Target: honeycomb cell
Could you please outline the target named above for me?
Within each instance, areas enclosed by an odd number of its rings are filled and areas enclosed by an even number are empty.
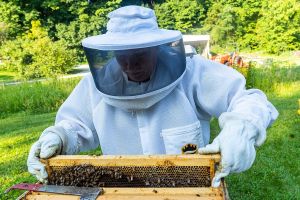
[[[74,166],[65,167],[59,166],[51,167],[52,172],[49,177],[49,184],[72,186],[91,187],[99,186],[103,187],[209,187],[211,183],[210,172],[210,167],[202,166],[131,166],[113,167],[109,167],[86,165],[78,165]]]

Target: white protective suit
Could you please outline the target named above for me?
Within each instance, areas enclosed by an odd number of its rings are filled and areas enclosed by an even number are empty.
[[[188,143],[197,143],[200,148],[208,144],[210,136],[209,125],[211,118],[233,113],[248,121],[256,127],[262,137],[265,137],[265,130],[277,116],[277,111],[267,100],[265,95],[259,90],[255,89],[245,90],[245,78],[233,69],[225,66],[202,58],[198,56],[191,58],[187,58],[187,65],[185,73],[175,86],[165,91],[168,95],[162,98],[157,95],[145,95],[140,101],[140,106],[146,108],[137,110],[130,108],[138,106],[136,101],[133,105],[118,103],[124,101],[125,97],[119,100],[113,99],[108,95],[102,94],[96,89],[92,76],[87,76],[81,81],[61,107],[58,112],[55,124],[64,128],[66,132],[63,148],[63,154],[74,154],[78,152],[95,148],[100,144],[103,154],[115,155],[120,154],[180,154],[182,146]],[[130,102],[131,96],[125,102]]]
[[[155,15],[153,10],[137,6],[128,6],[115,10],[109,14],[110,19],[107,26],[107,33],[102,35],[88,37],[82,42],[92,74],[84,77],[58,111],[55,125],[46,129],[42,134],[40,138],[31,148],[27,162],[29,172],[37,176],[40,181],[45,181],[47,177],[43,164],[39,162],[39,158],[47,158],[59,154],[74,154],[101,146],[103,154],[113,155],[158,154],[181,154],[181,148],[188,143],[197,144],[201,153],[213,153],[222,152],[221,170],[217,172],[211,185],[218,187],[221,178],[232,172],[243,172],[251,166],[255,158],[255,146],[261,145],[266,137],[266,129],[278,117],[278,112],[261,91],[256,89],[245,90],[245,78],[235,70],[224,65],[196,56],[185,59],[181,35],[179,31],[159,29],[157,24]],[[145,60],[154,61],[150,77],[147,81],[135,82],[128,78],[121,65],[117,58],[118,53],[141,52],[150,48],[156,52],[154,57],[139,58],[139,54],[133,54],[138,67],[144,71],[148,69]],[[219,123],[222,130],[212,143],[208,145],[210,138],[210,121],[212,117],[219,118]],[[110,62],[105,62],[106,57]]]

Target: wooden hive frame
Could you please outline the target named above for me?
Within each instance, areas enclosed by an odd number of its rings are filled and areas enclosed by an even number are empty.
[[[47,171],[50,177],[55,168],[67,167],[81,165],[89,165],[105,167],[127,167],[142,166],[146,167],[157,166],[202,166],[209,167],[210,179],[214,176],[216,164],[220,162],[220,155],[216,154],[212,155],[204,155],[195,154],[191,155],[157,155],[147,156],[143,155],[133,156],[97,156],[75,155],[67,155],[57,156],[43,161],[46,165]],[[229,199],[225,184],[224,184],[223,180],[221,184],[218,188],[206,187],[170,187],[172,188],[160,187],[145,188],[139,187],[103,187],[104,194],[98,196],[97,200],[128,199],[136,200],[142,198],[146,200],[159,199],[168,200],[191,199]],[[40,200],[38,199],[49,200],[64,199],[68,200],[79,199],[79,196],[71,195],[63,195],[40,192],[30,192],[22,199],[31,199]]]

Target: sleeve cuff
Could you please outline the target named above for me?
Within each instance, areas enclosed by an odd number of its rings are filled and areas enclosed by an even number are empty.
[[[266,139],[266,128],[264,128],[263,124],[257,119],[256,119],[250,115],[240,114],[242,113],[229,112],[225,112],[220,115],[219,120],[218,118],[220,128],[223,129],[224,126],[230,121],[242,121],[246,122],[250,124],[254,127],[256,128],[257,132],[255,143],[256,146],[261,146],[264,142]]]
[[[65,128],[60,125],[54,125],[56,126],[51,126],[43,131],[40,137],[42,137],[47,134],[51,133],[55,134],[60,137],[60,138],[62,142],[60,153],[60,155],[64,155],[73,154],[77,153],[77,150],[76,145],[72,145],[72,139],[70,142],[70,137],[69,139],[70,133],[69,135]],[[77,140],[77,137],[76,138]]]

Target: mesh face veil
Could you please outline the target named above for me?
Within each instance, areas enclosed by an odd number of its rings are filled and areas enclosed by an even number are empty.
[[[84,47],[84,51],[96,86],[99,91],[105,95],[122,97],[123,96],[132,96],[148,94],[167,87],[178,80],[182,76],[185,71],[186,65],[185,54],[182,39],[181,39],[156,46],[152,46],[144,48],[127,49],[103,50],[92,48]]]

